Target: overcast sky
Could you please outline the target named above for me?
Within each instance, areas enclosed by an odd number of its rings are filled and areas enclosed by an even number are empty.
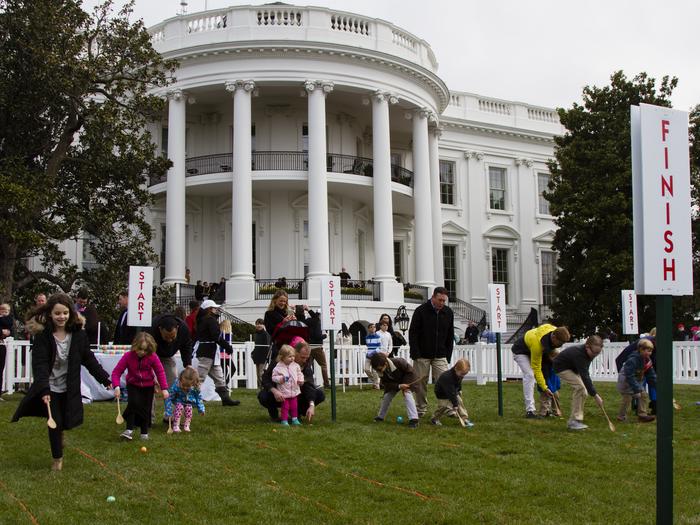
[[[301,2],[294,5],[317,5],[386,20],[425,40],[431,45],[440,64],[438,73],[450,89],[549,107],[569,107],[580,100],[584,85],[606,85],[613,71],[623,69],[629,78],[642,70],[659,79],[665,75],[679,77],[679,84],[672,97],[674,108],[686,110],[700,102],[700,0],[589,0],[585,2],[569,0],[325,0],[311,3]],[[181,0],[136,0],[135,15],[149,26],[177,14]],[[259,5],[269,2],[259,1],[237,2],[230,0],[188,0],[188,13],[217,8],[233,5]],[[84,6],[91,7],[101,2],[97,0],[84,0]],[[124,0],[114,0],[117,5],[123,5]]]

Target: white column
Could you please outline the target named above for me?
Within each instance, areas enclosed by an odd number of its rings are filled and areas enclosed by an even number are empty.
[[[320,297],[320,278],[329,275],[329,249],[328,234],[329,230],[328,213],[327,176],[326,114],[325,101],[326,97],[333,89],[333,83],[325,81],[314,81],[308,80],[304,85],[308,95],[308,211],[309,237],[309,272],[307,276],[309,280],[308,292],[310,300]]]
[[[374,280],[380,283],[381,301],[401,302],[403,298],[403,286],[397,282],[394,273],[393,230],[393,215],[391,177],[391,152],[389,104],[396,104],[398,100],[394,95],[377,90],[372,97],[373,177],[374,242],[375,273]]]
[[[168,170],[166,186],[166,255],[164,284],[180,284],[185,283],[186,257],[186,205],[185,162],[186,146],[185,142],[186,130],[186,112],[187,94],[181,90],[177,89],[167,92],[169,102],[168,115],[168,157],[173,166]]]
[[[252,272],[252,191],[251,164],[251,96],[256,84],[251,80],[226,81],[225,89],[233,94],[233,152],[232,217],[232,272],[227,282],[226,297],[227,302],[253,300],[255,292],[254,274]]]
[[[430,181],[433,249],[435,280],[436,286],[444,286],[444,269],[443,250],[442,227],[442,212],[440,192],[440,181],[438,141],[442,131],[440,127],[436,125],[429,130]]]
[[[434,266],[432,232],[433,234],[432,221],[430,180],[429,144],[428,135],[428,119],[430,112],[426,109],[420,109],[412,112],[413,126],[413,159],[414,181],[413,193],[414,209],[415,235],[416,284],[428,287],[431,294],[434,283]]]

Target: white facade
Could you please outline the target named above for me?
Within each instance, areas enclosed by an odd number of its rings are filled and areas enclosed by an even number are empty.
[[[318,305],[318,279],[345,267],[353,279],[376,282],[376,301],[345,301],[346,320],[375,318],[382,310],[392,314],[404,300],[404,287],[396,281],[430,287],[445,283],[457,298],[485,309],[488,282],[506,280],[509,308],[523,312],[546,303],[547,282],[554,267],[551,246],[555,225],[540,197],[553,149],[553,137],[563,131],[554,110],[449,90],[437,74],[437,61],[428,43],[385,21],[317,7],[245,6],[177,16],[151,28],[154,47],[166,57],[181,60],[175,84],[167,91],[168,110],[150,131],[173,163],[165,181],[150,181],[157,202],[148,215],[154,230],[154,249],[163,256],[155,279],[182,284],[186,267],[194,280],[218,281],[223,275],[227,280],[226,308],[247,321],[259,316],[269,299],[256,291],[261,279],[306,279],[305,303]]]

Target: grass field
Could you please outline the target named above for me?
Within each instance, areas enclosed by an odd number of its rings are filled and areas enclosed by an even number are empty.
[[[265,524],[365,523],[369,524],[566,523],[647,524],[655,521],[655,424],[620,423],[614,435],[593,402],[587,404],[588,431],[567,432],[565,419],[525,420],[522,416],[522,394],[520,384],[505,384],[505,416],[497,417],[495,385],[481,386],[465,383],[466,404],[476,427],[463,430],[454,419],[446,419],[440,428],[423,423],[415,431],[395,422],[396,415],[405,415],[402,403],[396,400],[385,423],[371,422],[379,403],[379,392],[365,389],[338,393],[338,423],[331,423],[330,402],[320,405],[314,425],[284,429],[270,422],[251,391],[236,392],[243,405],[227,408],[208,402],[206,417],[194,417],[192,434],[167,435],[161,426],[153,430],[146,454],[139,451],[142,442],[121,443],[117,437],[122,428],[115,425],[116,404],[99,403],[85,407],[85,425],[68,433],[63,472],[53,473],[44,421],[32,417],[10,425],[19,395],[0,405],[0,524],[21,523],[58,524],[196,523]],[[674,414],[675,468],[675,524],[700,523],[700,406],[700,387],[676,386],[675,395],[683,408]],[[600,389],[610,412],[615,414],[619,398],[612,384],[600,384]],[[563,410],[568,411],[570,391],[563,387]],[[109,495],[117,497],[114,503],[105,502]]]

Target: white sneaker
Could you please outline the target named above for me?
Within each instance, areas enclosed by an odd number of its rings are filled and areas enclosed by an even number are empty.
[[[583,430],[588,428],[588,426],[582,422],[577,420],[572,420],[568,422],[568,429],[571,430]]]
[[[133,438],[133,431],[128,429],[127,429],[120,434],[120,437],[125,440],[131,441]]]

